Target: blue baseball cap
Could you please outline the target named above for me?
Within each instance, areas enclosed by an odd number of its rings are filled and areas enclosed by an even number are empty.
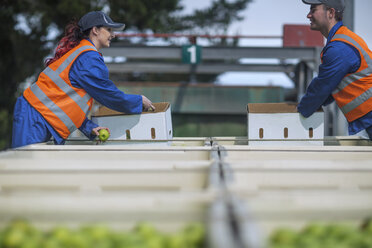
[[[337,11],[339,12],[343,12],[345,7],[345,1],[343,0],[301,0],[306,4],[323,4],[329,7],[333,8]]]
[[[125,25],[126,24],[113,22],[111,18],[101,11],[93,11],[86,14],[79,20],[78,25],[81,29],[83,31],[85,31],[95,26],[102,26],[109,27],[116,31],[120,31],[124,29]]]

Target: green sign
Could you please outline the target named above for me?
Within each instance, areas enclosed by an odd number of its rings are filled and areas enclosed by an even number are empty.
[[[182,62],[188,64],[199,64],[201,60],[201,47],[197,45],[186,45],[182,46]]]

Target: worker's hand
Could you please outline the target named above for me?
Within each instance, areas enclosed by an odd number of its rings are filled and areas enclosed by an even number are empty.
[[[110,135],[110,130],[106,127],[95,127],[97,128],[93,128],[91,132],[92,134],[98,136],[99,134],[99,130],[104,129],[106,129],[109,133]]]
[[[147,111],[150,107],[154,112],[155,110],[155,108],[152,103],[146,96],[142,95],[143,110]]]

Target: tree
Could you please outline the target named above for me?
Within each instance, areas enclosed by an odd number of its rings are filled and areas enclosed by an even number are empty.
[[[190,29],[196,32],[219,33],[225,34],[229,25],[236,21],[240,21],[244,18],[238,14],[240,11],[245,9],[248,3],[253,0],[238,0],[234,1],[220,0],[215,0],[210,7],[201,10],[197,10],[191,15],[185,16],[181,19],[186,29]]]
[[[0,150],[10,146],[13,108],[16,98],[20,93],[17,89],[21,82],[40,73],[44,67],[44,61],[53,51],[57,42],[63,34],[63,29],[72,18],[77,20],[84,14],[93,10],[110,10],[112,18],[126,23],[127,27],[138,31],[171,32],[186,30],[192,31],[211,30],[222,30],[226,32],[228,26],[233,22],[242,18],[238,14],[252,0],[236,0],[232,1],[222,0],[213,1],[211,7],[204,10],[198,10],[192,15],[183,16],[180,11],[182,10],[181,0],[161,0],[157,1],[147,0],[63,0],[56,1],[48,0],[2,0],[0,7],[0,34],[0,83],[1,88],[0,95]]]
[[[168,32],[177,30],[176,26],[180,19],[175,15],[184,8],[180,4],[180,0],[165,0],[161,1],[145,0],[128,0],[124,1],[120,0],[107,0],[110,7],[110,16],[115,20],[120,20],[126,24],[126,28],[142,31],[152,30],[154,32]]]
[[[48,40],[48,35],[50,35],[50,29],[54,27],[61,34],[64,27],[72,17],[76,18],[93,9],[99,9],[103,7],[98,4],[99,0],[95,1],[73,0],[56,1],[42,0],[37,1],[29,0],[4,0],[0,7],[0,31],[2,34],[0,37],[0,84],[1,88],[0,95],[0,150],[10,146],[13,108],[17,95],[17,89],[20,83],[25,81],[28,77],[36,75],[42,70],[44,66],[43,62],[55,45],[57,39]]]
[[[252,0],[213,0],[210,7],[205,9],[195,10],[193,14],[182,15],[180,11],[184,9],[180,0],[155,1],[149,0],[128,0],[124,1],[120,0],[108,0],[109,5],[111,10],[110,15],[117,20],[122,20],[126,24],[126,28],[133,29],[143,32],[149,30],[156,32],[167,32],[186,31],[190,33],[196,34],[200,33],[205,34],[226,34],[228,28],[233,22],[242,20],[243,18],[239,13],[246,8],[248,3],[252,2]]]

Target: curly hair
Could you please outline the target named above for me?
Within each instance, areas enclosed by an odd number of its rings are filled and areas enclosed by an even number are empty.
[[[45,64],[47,66],[48,66],[52,63],[57,60],[73,48],[77,46],[80,42],[81,40],[89,37],[90,29],[87,30],[83,32],[80,28],[77,23],[78,22],[74,20],[67,25],[65,29],[65,34],[58,43],[57,48],[56,48],[54,57],[46,59]]]

